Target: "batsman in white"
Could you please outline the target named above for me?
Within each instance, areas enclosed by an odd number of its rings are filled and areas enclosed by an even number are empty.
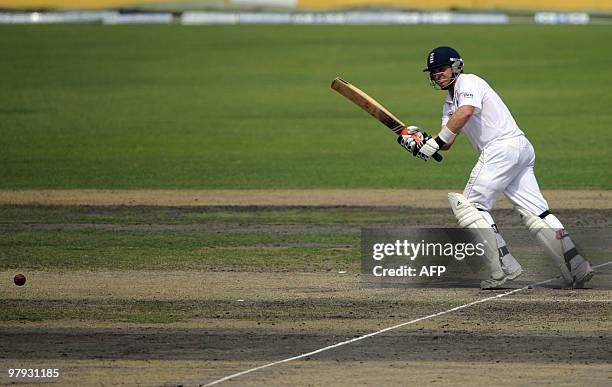
[[[569,286],[580,288],[593,277],[594,273],[588,261],[579,254],[564,227],[557,217],[550,212],[548,205],[540,190],[534,173],[535,155],[532,145],[518,126],[506,105],[486,81],[476,75],[463,73],[463,61],[458,52],[451,47],[437,47],[428,54],[425,72],[429,73],[432,86],[448,92],[443,106],[441,130],[434,139],[415,126],[408,127],[408,135],[399,136],[398,142],[415,156],[427,161],[437,151],[450,149],[457,135],[463,133],[480,156],[472,171],[463,193],[448,193],[449,201],[461,227],[469,228],[487,242],[486,260],[491,277],[481,283],[481,289],[496,289],[522,274],[522,267],[508,250],[506,243],[500,234],[490,213],[502,191],[512,203],[524,223],[560,269],[563,278]],[[416,141],[413,136],[414,132],[423,141]]]

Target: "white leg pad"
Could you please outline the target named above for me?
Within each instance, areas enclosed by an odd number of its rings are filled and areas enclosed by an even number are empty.
[[[469,229],[472,233],[474,239],[481,241],[484,245],[485,255],[485,262],[493,279],[500,279],[504,277],[500,262],[497,241],[495,233],[491,226],[474,206],[467,199],[464,195],[457,193],[448,193],[448,200],[461,228]]]
[[[564,257],[565,249],[563,242],[559,237],[558,230],[554,229],[538,216],[530,211],[517,205],[515,208],[518,212],[524,224],[529,230],[531,234],[535,236],[538,241],[560,270],[563,277],[568,285],[572,284],[574,281],[572,274],[571,274]]]
[[[514,257],[508,250],[507,245],[505,241],[501,235],[491,215],[488,211],[479,211],[479,212],[485,219],[493,229],[495,233],[498,247],[501,264],[502,269],[505,275],[511,280],[516,278],[522,274],[522,268],[518,261]]]

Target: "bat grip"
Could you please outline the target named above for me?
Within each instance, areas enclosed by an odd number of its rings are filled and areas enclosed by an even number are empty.
[[[437,152],[433,154],[432,158],[438,162],[440,162],[443,160],[443,156],[442,156]],[[421,141],[417,135],[413,133],[412,136],[416,141]],[[406,128],[405,127],[401,133],[402,135],[406,135],[408,132]]]

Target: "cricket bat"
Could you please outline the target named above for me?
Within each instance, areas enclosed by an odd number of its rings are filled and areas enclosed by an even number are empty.
[[[332,81],[331,88],[351,101],[389,128],[397,135],[401,135],[406,125],[389,111],[380,103],[360,89],[339,77],[337,77]],[[439,162],[444,158],[437,152],[432,157]]]

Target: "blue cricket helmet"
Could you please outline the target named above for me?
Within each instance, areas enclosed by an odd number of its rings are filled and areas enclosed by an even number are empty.
[[[427,59],[427,67],[422,71],[426,72],[430,72],[435,69],[442,66],[446,65],[450,65],[453,70],[453,74],[457,75],[462,72],[463,66],[463,61],[459,53],[454,49],[450,47],[445,46],[441,46],[434,49],[428,54]]]

